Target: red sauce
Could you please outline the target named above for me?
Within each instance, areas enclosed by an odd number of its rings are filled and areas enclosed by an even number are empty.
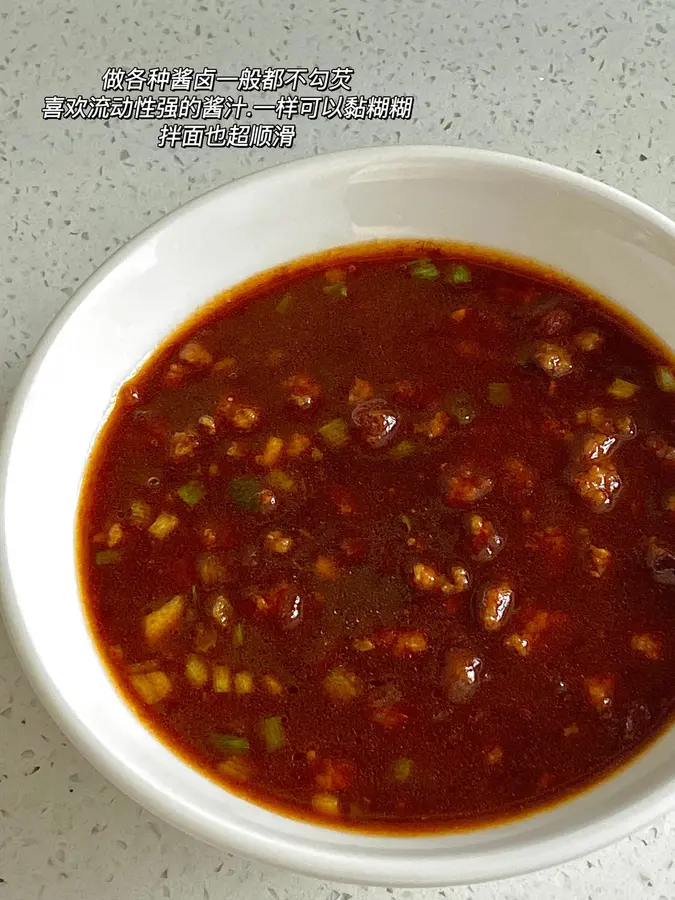
[[[476,826],[542,807],[587,787],[635,755],[671,720],[675,696],[675,555],[669,543],[675,518],[675,379],[664,349],[610,305],[554,273],[501,257],[436,245],[407,243],[354,248],[286,266],[227,294],[171,338],[122,391],[94,451],[82,491],[78,537],[83,594],[96,641],[120,689],[162,741],[224,786],[283,813],[359,829],[414,833]]]

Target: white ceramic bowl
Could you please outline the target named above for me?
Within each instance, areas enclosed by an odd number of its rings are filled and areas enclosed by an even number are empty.
[[[233,796],[185,764],[152,736],[124,703],[99,660],[84,618],[76,580],[75,517],[82,476],[93,441],[119,387],[172,329],[214,294],[258,272],[309,253],[369,239],[400,237],[457,239],[497,248],[550,264],[607,295],[638,316],[671,346],[675,346],[675,224],[636,200],[591,180],[538,162],[488,152],[439,147],[400,147],[340,153],[276,167],[208,193],[157,223],[115,254],[75,295],[46,334],[29,365],[9,414],[1,457],[3,543],[1,565],[5,617],[14,645],[38,694],[66,734],[112,782],[167,821],[215,845],[302,872],[341,881],[418,886],[471,882],[504,877],[556,864],[616,840],[675,806],[675,731],[668,731],[646,752],[618,774],[568,802],[514,822],[469,833],[403,838],[362,836],[287,819]]]

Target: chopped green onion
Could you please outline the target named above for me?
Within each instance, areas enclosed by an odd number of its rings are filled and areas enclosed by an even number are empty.
[[[448,404],[448,411],[456,420],[461,425],[466,425],[471,423],[475,417],[475,409],[469,397],[462,394],[451,395]]]
[[[242,736],[230,734],[216,733],[211,734],[211,742],[215,749],[221,752],[225,752],[233,754],[243,753],[249,750],[249,742],[247,738]]]
[[[490,383],[488,386],[488,399],[491,404],[495,406],[501,407],[510,405],[512,401],[511,391],[510,386],[506,383]]]
[[[343,419],[337,418],[326,423],[318,429],[319,433],[327,445],[332,448],[336,448],[341,446],[347,442],[348,438],[348,425]]]
[[[131,503],[129,516],[131,524],[138,527],[147,528],[151,523],[153,519],[152,510],[149,504],[139,500]]]
[[[260,499],[261,485],[259,480],[254,477],[243,476],[233,478],[230,484],[230,495],[235,503],[241,508],[251,511],[260,511]]]
[[[411,759],[407,758],[399,758],[394,763],[394,779],[398,782],[403,782],[411,777],[413,764]]]
[[[202,484],[197,481],[190,481],[179,488],[177,492],[179,497],[189,506],[195,506],[204,496],[205,490]]]
[[[97,565],[108,565],[116,563],[120,561],[121,555],[119,551],[112,549],[103,550],[97,551],[95,557],[95,561]]]
[[[279,716],[265,718],[263,722],[263,734],[266,745],[269,752],[273,752],[283,747],[285,740],[285,734],[281,719]]]
[[[409,534],[412,530],[412,521],[408,515],[402,514],[400,517]]]
[[[336,282],[334,283],[328,284],[323,287],[323,292],[332,297],[344,298],[347,297],[347,288],[345,282]]]
[[[234,684],[235,692],[240,695],[244,695],[253,693],[255,689],[254,680],[252,674],[247,671],[236,672],[234,676]]]
[[[440,273],[436,265],[429,259],[412,260],[408,265],[411,276],[419,279],[430,280],[437,278]]]
[[[289,310],[292,304],[293,299],[291,294],[287,292],[283,295],[281,299],[278,303],[276,307],[276,312],[282,315],[286,314]]]
[[[241,647],[244,642],[244,627],[242,623],[236,623],[233,629],[232,638],[232,643],[234,647]]]
[[[639,386],[626,380],[619,378],[615,378],[608,389],[608,393],[616,399],[631,399],[639,389]]]
[[[414,454],[416,447],[415,443],[410,440],[402,440],[393,447],[389,452],[389,456],[394,459],[400,459],[408,457]]]
[[[675,392],[675,376],[670,368],[663,366],[658,366],[655,371],[655,376],[658,387],[665,392]]]
[[[466,265],[459,263],[451,266],[448,278],[449,281],[456,285],[467,284],[472,281],[472,277],[471,272]]]
[[[186,662],[185,671],[186,678],[197,688],[201,688],[205,686],[209,679],[209,670],[208,665],[205,660],[195,654],[189,656]]]
[[[212,682],[214,693],[228,693],[231,689],[231,675],[229,667],[222,665],[214,665],[212,673]]]
[[[149,527],[148,532],[154,537],[159,540],[163,540],[175,529],[179,522],[178,517],[166,512],[160,512],[159,514]]]

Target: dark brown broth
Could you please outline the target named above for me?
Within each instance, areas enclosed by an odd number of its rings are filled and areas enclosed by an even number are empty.
[[[337,252],[270,273],[215,304],[167,342],[123,391],[95,449],[83,489],[77,534],[83,591],[95,638],[122,691],[161,739],[189,761],[245,796],[289,814],[353,827],[411,832],[474,826],[550,804],[596,781],[633,755],[669,721],[675,697],[675,587],[656,580],[647,563],[649,538],[666,547],[675,513],[664,508],[664,498],[675,486],[675,466],[663,448],[675,443],[675,395],[657,387],[654,367],[669,364],[662,349],[612,307],[552,273],[492,255],[436,245],[396,244]],[[577,441],[603,427],[578,421],[580,411],[600,407],[612,418],[631,415],[637,432],[612,455],[623,484],[610,508],[599,513],[570,483],[581,467]],[[357,376],[399,417],[398,433],[385,447],[373,448],[362,440],[348,396]],[[289,441],[293,433],[307,435],[322,456],[283,457],[274,467],[295,480],[292,494],[269,485],[269,470],[255,460],[271,435]],[[499,631],[488,631],[475,610],[484,587],[507,582],[515,592],[515,609]],[[492,491],[464,508],[448,503],[448,480],[466,467],[492,480]],[[184,607],[177,627],[151,648],[143,634],[143,616],[180,594]],[[466,520],[473,512],[496,526],[504,548],[490,561],[473,560]],[[269,513],[239,508],[233,499],[232,479],[256,477],[278,500]],[[172,691],[156,704],[145,705],[129,682],[130,665],[165,672]],[[139,501],[179,518],[178,526],[162,541],[130,522],[130,504]],[[414,565],[423,563],[448,580],[453,566],[464,566],[472,579],[467,591],[419,590]],[[553,379],[531,358],[544,342],[570,351],[574,369]],[[227,394],[262,413],[258,428],[242,434],[217,406]],[[253,675],[253,694],[214,693],[211,680],[216,665]],[[460,691],[448,673],[448,652],[479,658],[477,688]],[[230,754],[214,747],[213,733],[247,737],[249,748],[235,757],[245,784],[217,769]],[[310,375],[322,396],[309,410],[289,409],[287,378]],[[359,679],[358,697],[339,703],[327,696],[325,678],[336,667]],[[198,640],[215,629],[215,644],[197,654],[209,675],[204,687],[194,687],[184,672]],[[232,627],[214,627],[213,598],[225,594],[243,631],[243,644],[234,647]],[[179,351],[189,341],[197,341],[216,360],[234,359],[234,368],[180,364]],[[192,427],[199,433],[199,446],[184,458],[170,459],[171,435]],[[339,417],[349,426],[349,442],[331,450],[316,429]],[[205,587],[196,568],[208,552],[226,567],[221,583]],[[281,717],[285,745],[269,753],[260,729],[264,718]],[[432,258],[440,272],[437,278],[415,278],[405,260]],[[616,376],[639,386],[635,397],[615,400],[606,391]],[[291,553],[270,553],[264,541],[271,530],[294,539]],[[593,578],[589,544],[612,553],[606,571]],[[397,639],[421,633],[427,648],[401,656]],[[311,805],[323,793],[335,798],[338,817],[326,818]],[[600,332],[603,346],[587,353],[576,347],[579,333]],[[205,493],[191,508],[175,492],[196,481]],[[345,271],[346,290],[330,288],[325,273],[336,268]],[[323,556],[335,567],[335,579],[317,576],[316,563]],[[437,414],[446,427],[437,438],[421,432]],[[457,262],[471,270],[470,284],[453,283]],[[292,628],[291,599],[300,596],[302,623]],[[277,697],[264,686],[263,675],[273,675],[284,688]],[[215,436],[197,423],[201,416],[214,417]],[[227,455],[234,442],[246,445],[244,458]],[[177,383],[166,385],[166,372],[178,361]],[[526,469],[534,480],[530,490],[517,481]],[[214,530],[215,546],[205,546],[205,528]],[[110,540],[110,528],[120,524],[122,540]],[[375,647],[355,650],[353,642],[366,640]],[[474,418],[459,423],[467,403]],[[101,550],[115,561],[96,564]]]

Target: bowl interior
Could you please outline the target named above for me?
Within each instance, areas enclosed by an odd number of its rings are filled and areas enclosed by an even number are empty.
[[[4,588],[7,623],[25,667],[48,708],[71,738],[111,780],[164,818],[207,841],[308,873],[350,881],[418,885],[461,883],[505,876],[556,863],[610,842],[669,808],[675,775],[675,731],[668,732],[626,769],[571,801],[519,821],[466,834],[392,838],[346,833],[287,819],[231,795],[186,765],[148,733],[117,694],[95,650],[82,611],[75,570],[75,516],[82,475],[96,435],[119,387],[170,331],[216,293],[277,264],[336,246],[382,238],[442,238],[484,245],[544,262],[613,298],[675,348],[675,229],[668,220],[617,192],[551,167],[497,154],[441,148],[393,148],[340,154],[279,167],[212,192],[150,229],[115,256],[79,292],[49,332],[30,365],[9,418],[4,449]]]

